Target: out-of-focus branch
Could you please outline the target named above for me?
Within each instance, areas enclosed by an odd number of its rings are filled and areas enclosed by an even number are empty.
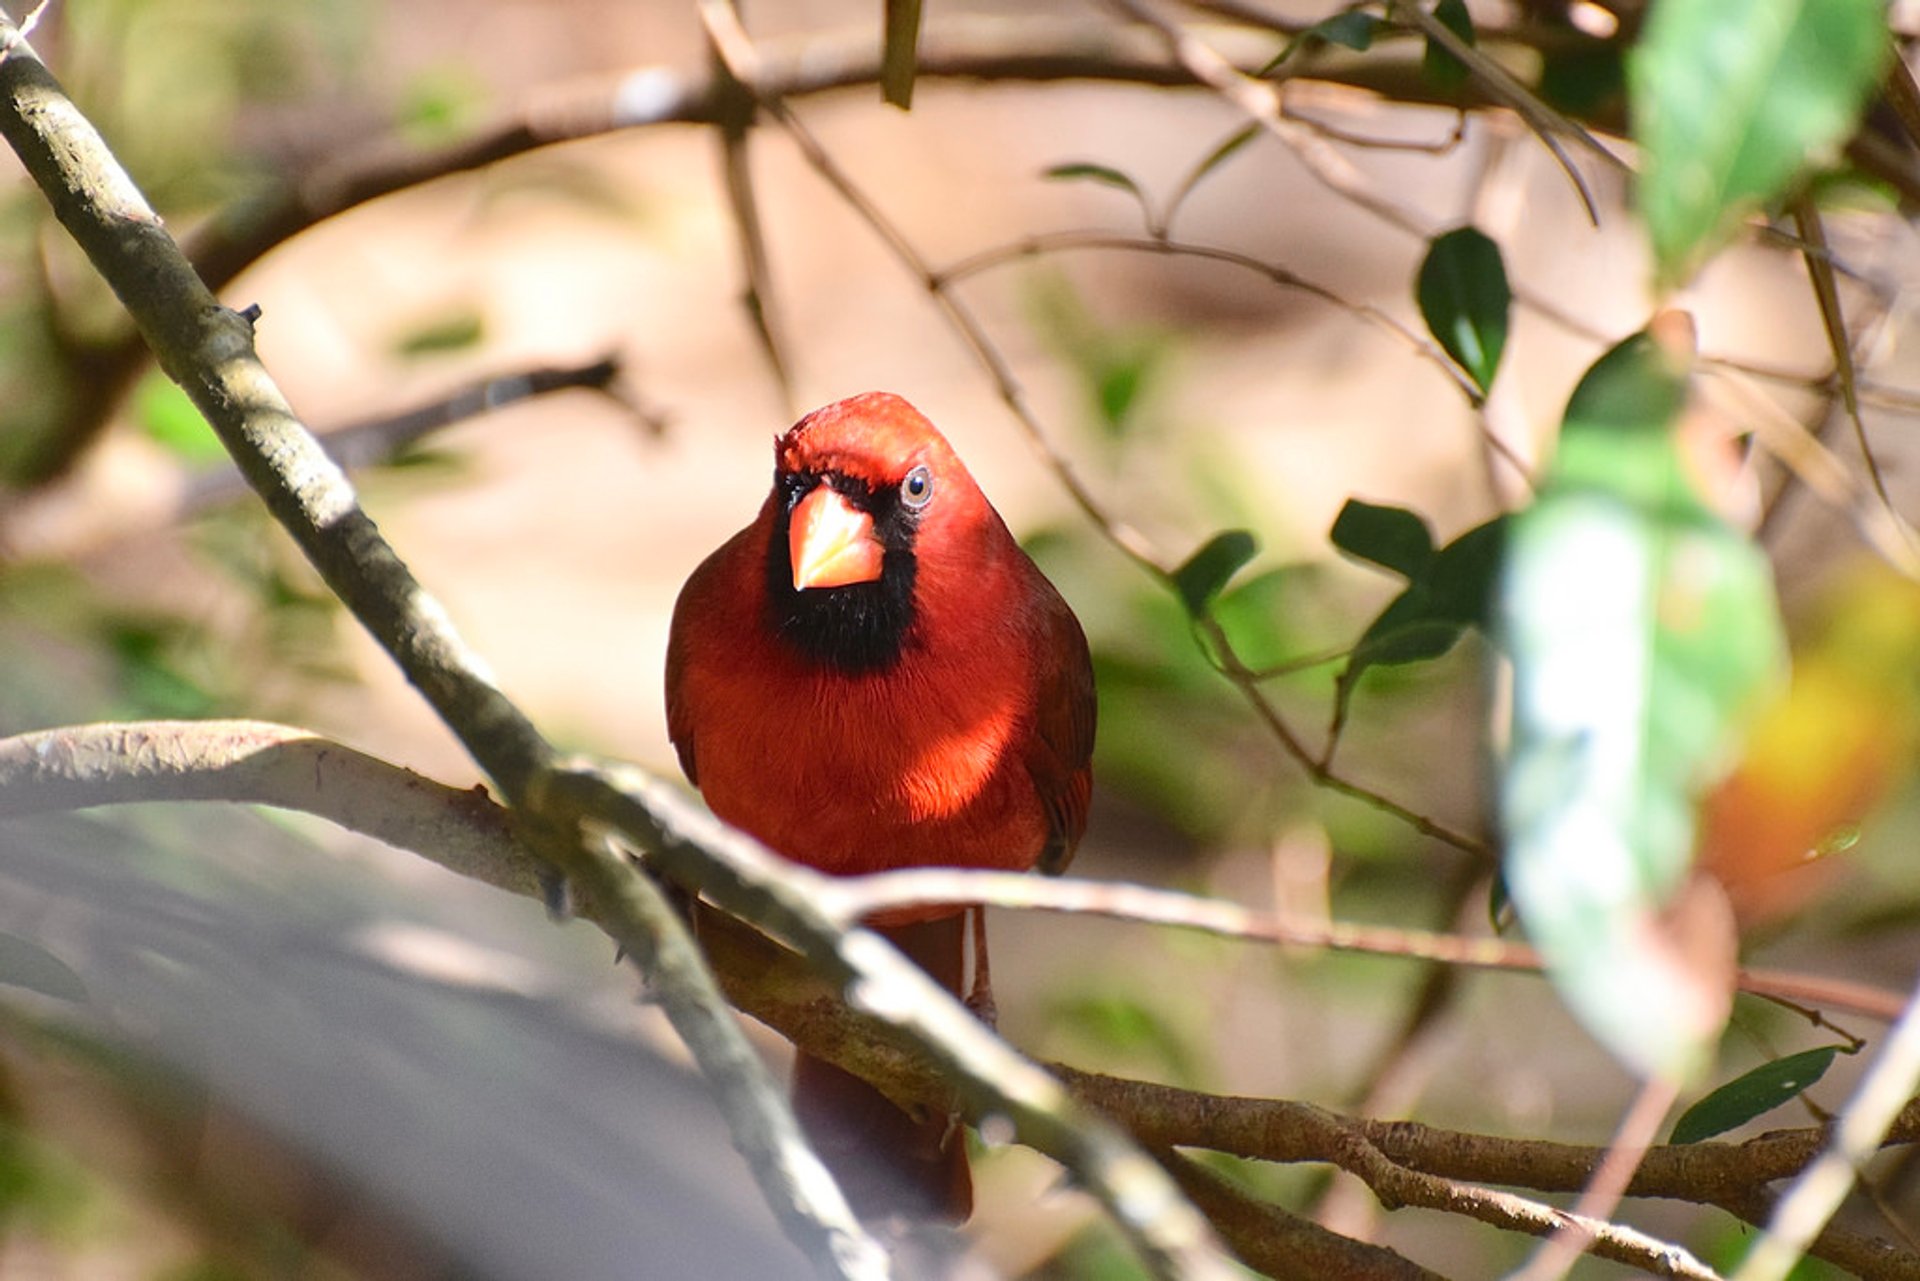
[[[250,722],[157,722],[65,728],[0,740],[0,817],[141,801],[245,801],[308,811],[411,850],[466,876],[522,895],[541,896],[540,863],[514,838],[506,811],[479,791],[448,788],[304,731]],[[1254,1160],[1330,1162],[1359,1176],[1387,1206],[1422,1205],[1542,1236],[1568,1221],[1551,1207],[1479,1186],[1491,1183],[1557,1193],[1579,1190],[1603,1158],[1604,1148],[1445,1131],[1411,1122],[1361,1120],[1301,1102],[1225,1097],[1055,1068],[1076,1099],[1114,1118],[1154,1148],[1207,1148]],[[701,933],[732,999],[810,1051],[870,1078],[902,1102],[940,1102],[949,1097],[951,1077],[894,1022],[879,1022],[843,1004],[840,993],[863,985],[832,977],[749,927],[709,914]],[[983,901],[1005,906],[1097,911],[1128,920],[1158,921],[1283,942],[1430,957],[1442,952],[1439,937],[1335,925],[1288,924],[1232,905],[1138,887],[972,872],[891,874],[819,887],[818,908],[837,921],[883,903]],[[1796,1174],[1821,1152],[1824,1130],[1772,1131],[1745,1142],[1652,1147],[1627,1185],[1627,1194],[1718,1206],[1753,1223],[1765,1218],[1767,1185]],[[1920,1261],[1870,1238],[1828,1229],[1815,1252],[1875,1278],[1920,1276]],[[1241,1227],[1287,1228],[1274,1248],[1293,1258],[1328,1244],[1271,1219],[1272,1208],[1239,1198],[1224,1228],[1238,1243]],[[738,845],[724,865],[748,871],[766,852],[688,808],[675,840]],[[1671,1248],[1618,1225],[1588,1218],[1602,1254],[1641,1266]],[[1454,961],[1476,954],[1534,967],[1528,951],[1495,941],[1458,940]],[[618,907],[590,888],[578,899],[579,914],[617,931]],[[1884,1142],[1920,1145],[1919,1101],[1893,1119]],[[1390,1261],[1375,1259],[1367,1276],[1397,1276]],[[1225,1190],[1196,1193],[1211,1215]],[[790,925],[777,898],[761,916]],[[841,965],[857,972],[869,963],[858,957]]]
[[[131,501],[124,491],[114,491],[111,501],[101,502],[70,487],[50,486],[0,507],[0,561],[69,560],[89,554],[110,543],[166,528],[252,493],[230,459],[214,465],[148,482]],[[345,470],[354,471],[387,463],[403,451],[449,427],[535,398],[569,390],[593,390],[627,409],[645,431],[658,436],[666,430],[666,416],[621,388],[619,363],[611,355],[584,365],[535,369],[487,378],[439,400],[392,415],[351,423],[325,431],[318,437],[323,451]]]
[[[249,321],[220,305],[193,270],[102,139],[5,20],[0,35],[15,41],[0,63],[0,129],[58,216],[126,307],[167,374],[186,391],[265,503],[337,595],[385,648],[512,803],[520,806],[555,762],[553,749],[503,692],[365,514],[344,475],[305,430],[253,351]],[[731,1017],[682,922],[656,885],[570,828],[529,807],[521,814],[521,832],[548,861],[548,877],[561,873],[591,891],[608,915],[609,932],[654,976],[663,1007],[715,1091],[735,1141],[781,1224],[826,1276],[877,1278],[889,1273],[884,1253],[856,1222],[831,1177],[804,1141],[781,1093]]]

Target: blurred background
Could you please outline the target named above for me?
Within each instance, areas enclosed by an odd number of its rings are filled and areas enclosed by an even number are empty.
[[[925,289],[775,127],[749,138],[791,394],[782,391],[741,302],[745,276],[714,128],[661,125],[545,148],[363,204],[283,242],[222,290],[232,306],[257,305],[260,354],[309,424],[326,432],[435,403],[485,378],[616,360],[611,385],[530,398],[412,441],[357,474],[373,516],[549,738],[677,775],[660,709],[665,630],[678,584],[765,496],[771,439],[806,408],[871,388],[900,392],[936,421],[1081,616],[1095,648],[1102,704],[1094,818],[1075,870],[1366,922],[1485,931],[1491,864],[1311,782],[1206,658],[1181,603],[1118,554],[1068,496]],[[798,1271],[681,1053],[603,937],[398,853],[294,817],[205,807],[149,807],[0,826],[0,937],[42,981],[0,988],[0,1276],[41,1278],[794,1276]],[[1171,234],[1307,278],[1347,307],[1231,262],[1099,249],[1012,253],[957,285],[1073,471],[1171,565],[1223,528],[1253,530],[1261,549],[1218,606],[1248,664],[1291,667],[1264,688],[1316,752],[1325,738],[1343,653],[1404,583],[1337,554],[1326,535],[1348,497],[1413,508],[1442,544],[1525,497],[1516,459],[1537,464],[1581,369],[1648,317],[1648,265],[1615,170],[1583,163],[1602,215],[1592,226],[1569,179],[1518,122],[1302,83],[1288,105],[1358,141],[1337,144],[1366,182],[1441,228],[1470,221],[1499,241],[1515,283],[1578,320],[1573,329],[1521,307],[1489,405],[1478,412],[1441,368],[1355,306],[1423,333],[1411,285],[1426,245],[1325,190],[1275,138],[1258,136],[1206,173],[1179,205]],[[476,782],[474,766],[249,499],[220,486],[218,445],[155,370],[107,368],[123,317],[12,163],[0,207],[1,733],[107,718],[246,716],[302,724],[456,786]],[[554,103],[604,98],[640,67],[700,75],[710,58],[691,6],[674,0],[77,0],[49,11],[35,44],[177,232],[192,235],[293,184],[326,185],[395,153],[428,153]],[[1436,972],[1402,959],[1293,954],[1108,922],[1000,913],[993,920],[1003,1032],[1033,1055],[1212,1091],[1294,1098],[1496,1133],[1604,1141],[1631,1088],[1535,978]],[[829,152],[937,270],[1054,231],[1137,237],[1243,118],[1197,89],[923,79],[906,114],[865,86],[793,101]],[[1905,988],[1920,960],[1910,761],[1891,745],[1879,810],[1747,932],[1750,959]],[[1333,768],[1435,823],[1485,841],[1483,639],[1471,631],[1436,661],[1371,669],[1356,688]],[[972,1247],[989,1276],[1127,1277],[1133,1266],[1094,1212],[1030,1152],[983,1155]],[[1729,250],[1687,295],[1704,352],[1819,380],[1831,359],[1800,258],[1759,242]],[[1913,232],[1883,195],[1841,191],[1830,224],[1878,386],[1917,385],[1905,353]],[[1794,619],[1815,619],[1862,550],[1848,519],[1802,492],[1780,502],[1765,532]],[[1371,1230],[1446,1275],[1495,1276],[1528,1246],[1476,1225],[1401,1214]],[[749,28],[772,49],[878,47],[878,5],[823,0],[747,6]],[[1355,1232],[1378,1210],[1316,1168],[1236,1168],[1235,1177]],[[1824,1038],[1775,1009],[1741,1003],[1724,1052],[1728,1073]],[[1896,506],[1913,511],[1911,409],[1888,393],[1866,415]],[[1722,1259],[1740,1235],[1723,1215],[1636,1206],[1635,1221]],[[1033,6],[939,3],[928,28],[999,32]],[[1814,389],[1762,383],[1784,411],[1816,423],[1833,410]],[[1046,18],[1096,31],[1122,25],[1104,6],[1058,5]],[[1903,1166],[1882,1188],[1911,1217],[1920,1182]],[[1221,46],[1277,54],[1285,42],[1237,30]],[[1266,12],[1316,20],[1332,5],[1270,1]],[[1742,474],[1750,503],[1778,478]],[[1489,23],[1529,7],[1472,6]],[[1844,1098],[1845,1064],[1817,1096]]]

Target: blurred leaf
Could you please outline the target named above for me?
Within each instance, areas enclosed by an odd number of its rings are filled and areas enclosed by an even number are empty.
[[[135,397],[135,415],[144,433],[184,463],[203,465],[227,458],[224,446],[182,389],[157,371],[151,371],[142,379]]]
[[[1483,393],[1489,390],[1500,363],[1508,333],[1511,295],[1499,245],[1473,227],[1464,226],[1433,239],[1418,274],[1416,297],[1428,329],[1449,355],[1471,376]]]
[[[1728,975],[1707,972],[1662,921],[1690,866],[1698,798],[1727,770],[1755,708],[1779,675],[1784,649],[1767,560],[1744,536],[1721,521],[1693,488],[1672,431],[1685,394],[1687,360],[1649,332],[1624,340],[1593,365],[1570,399],[1555,460],[1532,507],[1514,518],[1500,590],[1500,625],[1512,668],[1512,732],[1501,781],[1507,887],[1562,997],[1606,1048],[1639,1073],[1682,1080],[1699,1066],[1725,1018]]]
[[[884,0],[884,28],[881,84],[883,101],[905,110],[910,108],[917,67],[917,51],[923,8],[921,0]]]
[[[124,702],[122,714],[153,718],[192,718],[206,716],[217,709],[219,700],[209,689],[182,670],[176,659],[180,651],[194,648],[194,633],[186,624],[163,618],[134,618],[122,616],[107,618],[100,623],[101,635],[117,662],[117,673]]]
[[[1429,83],[1445,93],[1456,92],[1466,84],[1469,74],[1468,66],[1429,38],[1423,55],[1422,72]],[[1439,0],[1433,11],[1433,16],[1471,47],[1477,43],[1472,19],[1464,0]]]
[[[1546,55],[1536,87],[1541,98],[1556,109],[1575,117],[1591,118],[1619,99],[1625,93],[1626,73],[1621,47],[1616,42],[1579,38],[1570,28],[1560,36],[1563,43]]]
[[[1675,1121],[1669,1141],[1675,1144],[1692,1144],[1734,1129],[1799,1096],[1823,1077],[1838,1053],[1850,1052],[1845,1045],[1831,1045],[1797,1053],[1765,1063],[1720,1086],[1693,1104]]]
[[[1260,124],[1249,124],[1233,132],[1197,163],[1175,190],[1160,221],[1163,229],[1171,224],[1178,210],[1203,180],[1226,161],[1264,132]]]
[[[444,64],[417,73],[405,85],[396,108],[396,126],[401,135],[417,147],[431,147],[449,144],[468,132],[483,117],[488,105],[487,87],[470,69],[463,66]]]
[[[1783,193],[1804,169],[1824,162],[1852,131],[1889,51],[1883,0],[1659,0],[1628,63],[1634,135],[1644,157],[1638,195],[1662,283],[1679,284],[1740,218]]]
[[[1823,593],[1819,617],[1797,645],[1790,685],[1764,708],[1745,742],[1738,767],[1713,790],[1704,807],[1699,863],[1726,887],[1743,921],[1751,923],[1791,913],[1832,879],[1823,860],[1857,842],[1862,824],[1901,781],[1911,777],[1920,747],[1920,669],[1912,659],[1920,650],[1920,585],[1876,564],[1834,575]]]
[[[1253,558],[1258,549],[1257,541],[1249,531],[1229,530],[1216,535],[1194,552],[1172,575],[1174,584],[1183,603],[1191,614],[1200,615],[1237,572]]]
[[[1419,578],[1431,563],[1434,553],[1430,530],[1422,517],[1408,509],[1372,504],[1350,497],[1343,506],[1330,530],[1330,540],[1340,550],[1393,571],[1411,580]]]
[[[36,943],[11,933],[0,932],[0,983],[32,991],[48,997],[76,1003],[86,1003],[88,996],[85,984],[74,971],[50,952]]]
[[[1131,994],[1097,992],[1064,997],[1049,1004],[1047,1019],[1049,1028],[1082,1038],[1100,1051],[1144,1060],[1167,1073],[1177,1082],[1193,1082],[1196,1078],[1196,1061],[1185,1037],[1162,1015]]]
[[[1108,362],[1096,370],[1095,397],[1102,420],[1113,431],[1118,432],[1127,421],[1151,373],[1145,348],[1137,354]]]
[[[1317,43],[1336,44],[1357,52],[1366,52],[1371,46],[1375,35],[1383,24],[1382,20],[1361,10],[1350,9],[1317,22],[1288,41],[1278,53],[1255,74],[1263,77],[1269,75],[1284,63],[1296,52]]]
[[[456,310],[430,321],[402,335],[392,344],[395,354],[409,358],[456,352],[477,345],[485,336],[485,320],[478,308],[467,307]]]
[[[1133,428],[1140,401],[1162,365],[1169,348],[1164,336],[1149,329],[1108,326],[1089,310],[1063,277],[1045,274],[1032,294],[1037,326],[1078,377],[1098,421],[1111,441],[1120,439]]]

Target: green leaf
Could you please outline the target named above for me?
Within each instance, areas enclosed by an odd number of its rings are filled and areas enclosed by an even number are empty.
[[[1673,1144],[1695,1143],[1736,1128],[1799,1096],[1823,1077],[1838,1053],[1853,1052],[1845,1045],[1832,1045],[1792,1054],[1761,1065],[1725,1083],[1694,1103],[1675,1122],[1670,1139]]]
[[[917,69],[917,49],[922,19],[922,0],[884,0],[884,28],[881,84],[883,101],[906,111],[910,106]]]
[[[1465,370],[1483,392],[1489,390],[1499,366],[1507,338],[1512,297],[1499,246],[1475,228],[1466,225],[1433,239],[1417,277],[1416,296],[1427,327],[1446,352]]]
[[[32,991],[45,996],[76,1003],[84,1003],[89,998],[84,983],[72,969],[40,945],[10,933],[0,932],[0,983]]]
[[[1469,629],[1488,630],[1507,520],[1502,516],[1467,531],[1437,552],[1432,551],[1423,519],[1402,509],[1370,507],[1350,499],[1335,524],[1335,544],[1407,576],[1410,584],[1368,625],[1337,678],[1329,741],[1337,741],[1359,680],[1370,667],[1402,664],[1439,658],[1448,652]],[[1343,543],[1342,521],[1353,527],[1348,512],[1365,508],[1368,521],[1377,523],[1378,550],[1399,557],[1398,564]],[[1413,539],[1416,525],[1420,542]]]
[[[1174,586],[1190,614],[1200,615],[1238,571],[1252,559],[1258,550],[1257,540],[1247,530],[1229,530],[1216,535],[1194,552],[1173,574]]]
[[[448,145],[465,134],[482,119],[489,105],[486,83],[465,67],[447,64],[428,68],[406,81],[396,108],[396,127],[410,144],[423,148]]]
[[[1046,179],[1058,181],[1088,181],[1128,192],[1145,206],[1146,198],[1141,188],[1129,175],[1113,167],[1092,162],[1070,162],[1049,167],[1042,173]]]
[[[1668,286],[1683,281],[1742,217],[1784,193],[1807,168],[1824,163],[1852,131],[1879,77],[1889,49],[1883,0],[1659,0],[1627,65],[1634,135],[1644,157],[1637,199],[1650,236],[1659,277]]]
[[[1430,532],[1423,518],[1408,509],[1372,504],[1350,497],[1339,512],[1329,534],[1331,542],[1342,551],[1393,571],[1411,580],[1420,578],[1433,559],[1434,551]]]
[[[1293,37],[1272,60],[1260,69],[1258,75],[1265,76],[1274,71],[1296,52],[1317,42],[1339,45],[1358,53],[1369,50],[1376,34],[1383,24],[1382,20],[1361,10],[1351,9],[1322,20]]]
[[[226,457],[224,446],[183,390],[156,370],[143,378],[135,397],[136,418],[144,433],[183,462],[200,466]]]
[[[1058,999],[1049,1003],[1047,1025],[1051,1029],[1080,1037],[1106,1053],[1130,1056],[1150,1062],[1178,1081],[1189,1081],[1198,1076],[1198,1061],[1185,1036],[1165,1015],[1130,992],[1091,992]]]
[[[1455,92],[1465,85],[1469,75],[1468,67],[1452,54],[1429,38],[1423,55],[1422,72],[1427,81],[1445,93]],[[1464,0],[1439,0],[1432,14],[1435,18],[1470,46],[1477,44],[1473,22]]]
[[[1681,1081],[1701,1064],[1725,1020],[1724,977],[1688,967],[1686,950],[1667,940],[1664,914],[1691,865],[1697,799],[1728,770],[1752,712],[1784,671],[1784,643],[1767,560],[1743,534],[1724,523],[1693,489],[1672,430],[1684,402],[1685,368],[1679,357],[1650,334],[1639,334],[1608,351],[1586,375],[1569,402],[1558,452],[1532,507],[1514,518],[1497,603],[1502,642],[1512,662],[1510,746],[1500,779],[1500,810],[1506,836],[1505,875],[1514,902],[1562,997],[1601,1043],[1636,1072]]]
[[[1536,89],[1542,99],[1564,113],[1583,118],[1594,118],[1619,101],[1625,91],[1626,81],[1625,65],[1620,46],[1612,41],[1581,39],[1568,30],[1557,34],[1565,41],[1545,56]]]
[[[1163,228],[1171,224],[1175,215],[1203,179],[1265,131],[1258,123],[1247,125],[1233,132],[1199,161],[1178,186],[1169,201],[1161,222]]]
[[[403,335],[394,342],[394,353],[408,357],[417,357],[455,352],[477,345],[485,336],[485,320],[479,309],[463,308],[434,319]]]

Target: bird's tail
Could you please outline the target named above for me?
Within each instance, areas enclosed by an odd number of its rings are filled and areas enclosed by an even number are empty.
[[[865,1221],[891,1216],[963,1222],[972,1212],[972,1187],[963,1132],[944,1112],[911,1117],[865,1081],[823,1060],[801,1053],[794,1062],[793,1095],[794,1110],[813,1144],[839,1182],[857,1215]],[[965,912],[935,920],[874,928],[957,997],[963,989]]]

